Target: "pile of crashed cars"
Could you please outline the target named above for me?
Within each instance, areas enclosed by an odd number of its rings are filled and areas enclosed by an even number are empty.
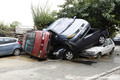
[[[85,20],[81,19],[71,18],[60,18],[53,23],[47,28],[42,31],[28,31],[24,36],[22,48],[28,53],[32,56],[36,57],[39,59],[44,59],[48,57],[53,58],[59,58],[64,59],[71,60],[80,56],[92,57],[96,58],[100,58],[105,54],[112,54],[114,50],[115,46],[115,45],[111,38],[108,38],[109,34],[108,30],[106,29],[101,29],[91,28],[90,24]]]

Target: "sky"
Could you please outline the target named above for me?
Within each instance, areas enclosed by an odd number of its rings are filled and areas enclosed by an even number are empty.
[[[64,0],[4,0],[0,0],[0,22],[2,22],[6,24],[12,23],[13,21],[17,21],[21,23],[22,26],[32,26],[34,25],[32,16],[31,7],[31,3],[33,6],[37,6],[39,4],[41,5],[42,4],[44,5],[47,1],[48,1],[48,2],[51,7],[51,11],[55,10],[59,10],[61,8],[57,7],[57,6],[64,3]]]

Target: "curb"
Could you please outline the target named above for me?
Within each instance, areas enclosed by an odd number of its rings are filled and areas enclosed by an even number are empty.
[[[95,80],[106,75],[118,70],[120,70],[120,66],[118,67],[112,69],[112,70],[105,72],[102,73],[94,76],[90,78],[84,80]]]

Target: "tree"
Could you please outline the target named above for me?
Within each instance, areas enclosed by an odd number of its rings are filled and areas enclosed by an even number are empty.
[[[119,27],[120,23],[120,0],[66,0],[64,4],[59,6],[62,7],[62,11],[61,9],[57,14],[58,14],[58,18],[63,17],[71,17],[69,18],[76,16],[77,18],[81,18],[86,20],[90,23],[92,27],[99,28],[107,28],[109,31],[111,35],[116,31],[117,31],[117,27]]]
[[[44,6],[38,5],[37,7],[33,6],[31,7],[32,11],[33,18],[34,22],[34,26],[38,27],[36,28],[40,30],[48,26],[53,22],[54,22],[55,18],[54,20],[54,16],[51,15],[50,8],[48,5],[48,4],[47,2]]]

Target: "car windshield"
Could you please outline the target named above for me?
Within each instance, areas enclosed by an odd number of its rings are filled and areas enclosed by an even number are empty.
[[[66,29],[69,25],[70,24],[73,22],[73,19],[66,18],[63,18],[59,19],[50,25],[47,30],[51,30],[59,34]]]
[[[103,45],[104,46],[111,45],[112,43],[111,39],[106,39]]]
[[[28,33],[27,36],[25,45],[25,49],[26,51],[31,53],[33,49],[35,37],[36,34],[32,32],[33,33]]]
[[[103,45],[103,46],[107,46],[108,44],[106,40]]]

